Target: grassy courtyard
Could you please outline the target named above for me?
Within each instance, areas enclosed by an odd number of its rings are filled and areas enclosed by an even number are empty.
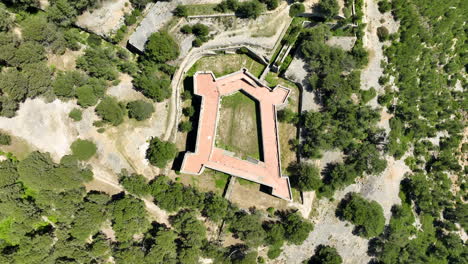
[[[237,157],[244,158],[251,157],[256,159],[260,159],[261,146],[261,142],[259,142],[259,128],[257,122],[257,105],[255,101],[242,92],[237,92],[232,95],[226,96],[222,98],[219,121],[217,130],[216,141],[216,146],[235,153]]]
[[[188,72],[187,75],[189,76],[193,75],[196,71],[212,71],[216,77],[221,77],[228,74],[238,71],[242,68],[246,68],[254,75],[259,77],[266,66],[256,61],[248,56],[244,54],[221,54],[223,55],[208,56],[202,58],[196,62]]]

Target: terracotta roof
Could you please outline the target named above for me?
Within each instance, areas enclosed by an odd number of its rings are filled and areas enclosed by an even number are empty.
[[[272,187],[272,195],[288,200],[292,200],[289,178],[281,174],[280,154],[276,113],[276,107],[286,103],[290,90],[282,86],[278,86],[272,89],[264,85],[255,77],[250,74],[245,68],[240,71],[217,79],[212,72],[197,72],[194,76],[194,93],[202,97],[195,153],[186,152],[180,172],[192,174],[201,174],[206,167]],[[262,138],[264,159],[256,164],[249,161],[240,159],[227,154],[226,151],[215,146],[216,129],[219,116],[220,100],[222,96],[229,95],[241,90],[258,100],[260,107],[261,133]]]

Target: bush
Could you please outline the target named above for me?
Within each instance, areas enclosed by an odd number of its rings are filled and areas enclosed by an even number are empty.
[[[0,145],[10,145],[11,143],[11,136],[7,134],[0,132]]]
[[[377,28],[377,35],[379,39],[379,41],[383,42],[389,39],[389,34],[390,36],[388,29],[386,27],[382,26],[381,26]]]
[[[145,56],[151,60],[159,63],[163,63],[177,58],[179,54],[179,47],[177,43],[167,32],[163,31],[161,32],[157,32],[152,34],[149,38],[147,43],[145,47]]]
[[[173,12],[174,15],[180,17],[187,17],[188,15],[188,8],[186,6],[178,5]]]
[[[82,119],[82,111],[80,109],[76,108],[71,111],[70,110],[69,117],[75,121],[81,121]]]
[[[193,106],[189,106],[189,107],[182,108],[184,109],[182,111],[184,115],[188,117],[192,117],[195,113],[195,108]]]
[[[305,6],[301,3],[294,3],[294,4],[290,6],[290,8],[289,13],[290,17],[294,17],[305,12]]]
[[[266,4],[268,10],[273,10],[277,8],[279,4],[279,1],[277,0],[260,0],[260,2],[261,2],[265,4]]]
[[[288,108],[286,108],[277,112],[277,116],[279,121],[282,122],[290,123],[294,124],[297,123],[299,118],[298,114],[294,112]]]
[[[360,99],[361,104],[365,104],[375,97],[377,93],[375,89],[375,88],[372,87],[368,90],[360,90],[360,94],[361,100]]]
[[[93,106],[97,103],[98,99],[98,98],[94,93],[93,87],[89,85],[83,85],[85,86],[78,87],[76,90],[76,96],[78,100],[78,105],[79,105],[86,108],[86,107]]]
[[[123,122],[124,110],[122,107],[115,98],[111,97],[105,97],[97,106],[95,110],[98,116],[100,116],[103,120],[104,121],[110,123],[115,126],[119,125]]]
[[[203,24],[199,23],[198,23],[192,26],[192,33],[197,36],[207,36],[209,33],[209,27]]]
[[[97,149],[95,144],[92,141],[88,140],[84,140],[78,139],[72,143],[71,148],[73,155],[74,156],[79,160],[85,161],[90,159],[96,152]]]
[[[134,118],[139,121],[141,121],[149,118],[154,112],[154,107],[152,103],[146,102],[142,100],[138,100],[130,102],[127,104],[128,114],[129,118]]]
[[[146,157],[152,165],[156,166],[160,168],[164,168],[170,160],[172,160],[176,157],[177,151],[175,144],[165,141],[161,141],[159,138],[155,137],[151,139],[149,146],[146,153]]]
[[[157,102],[160,102],[170,97],[171,95],[171,81],[168,79],[161,79],[156,77],[154,73],[148,74],[142,74],[135,78],[133,82],[135,88],[140,91],[147,97],[152,99]]]
[[[392,7],[390,2],[387,0],[382,0],[378,2],[378,8],[379,10],[382,14],[387,12],[391,10]]]
[[[199,38],[196,38],[192,43],[193,46],[195,47],[199,47],[203,44],[203,40]]]
[[[188,132],[192,130],[192,122],[190,121],[183,121],[179,123],[179,131],[184,132]]]
[[[180,31],[185,34],[191,34],[192,32],[192,27],[189,25],[185,25],[181,27]]]

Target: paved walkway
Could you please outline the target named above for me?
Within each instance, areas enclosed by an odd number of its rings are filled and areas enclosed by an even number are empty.
[[[272,187],[272,195],[288,200],[292,199],[290,191],[289,178],[281,176],[280,157],[276,116],[276,107],[287,102],[287,98],[289,94],[289,89],[282,87],[271,89],[263,85],[245,69],[238,72],[216,79],[212,73],[196,73],[194,77],[194,93],[202,97],[202,101],[195,153],[187,153],[183,162],[181,172],[192,174],[201,174],[206,167],[223,172],[268,186]],[[259,101],[262,139],[264,156],[264,160],[256,164],[228,155],[225,150],[215,147],[216,128],[218,123],[220,102],[221,96],[229,95],[240,90],[244,91]]]

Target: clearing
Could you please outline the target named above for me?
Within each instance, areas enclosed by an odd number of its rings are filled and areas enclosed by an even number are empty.
[[[241,91],[228,96],[222,97],[219,120],[217,131],[216,146],[235,153],[239,157],[243,159],[250,157],[260,160],[261,147],[260,137],[257,114],[258,108],[258,103],[243,92]]]

